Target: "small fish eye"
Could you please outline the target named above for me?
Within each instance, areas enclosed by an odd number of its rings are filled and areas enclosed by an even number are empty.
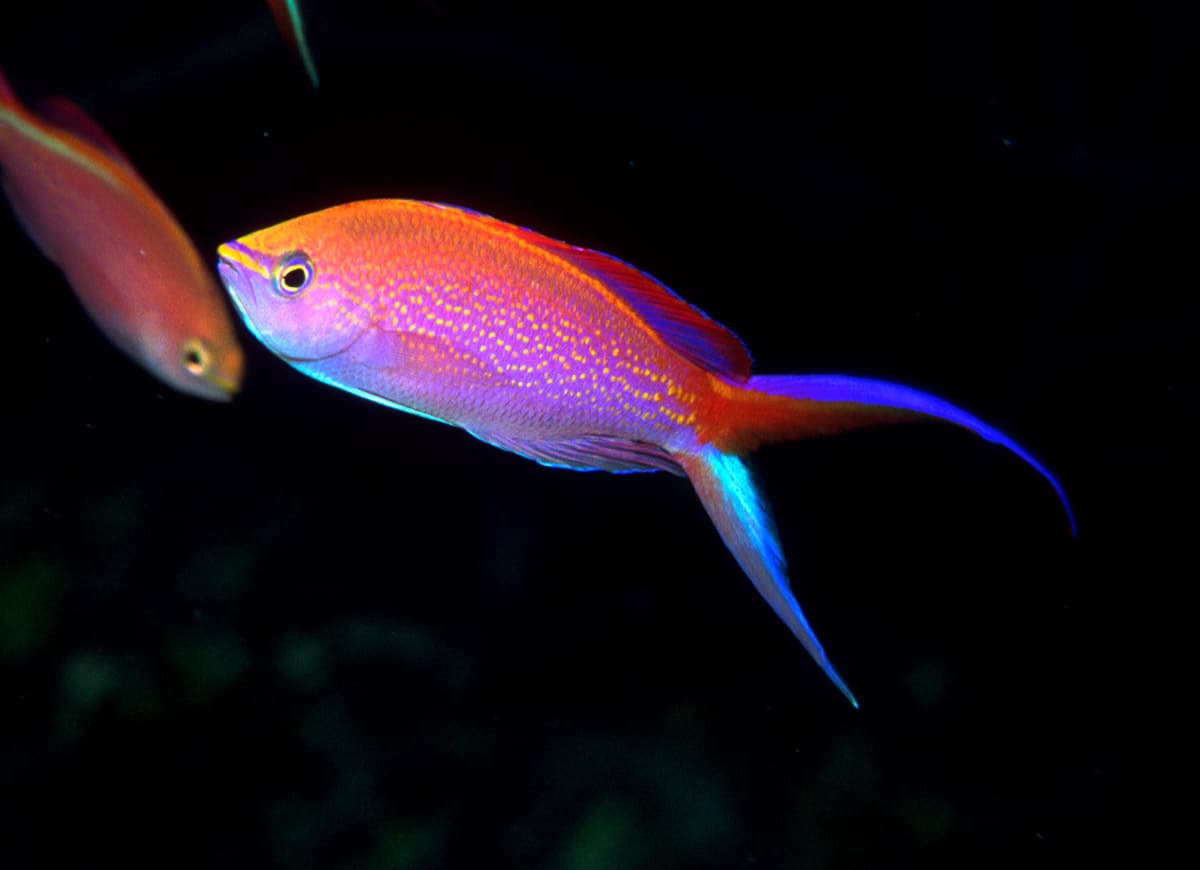
[[[182,362],[186,370],[193,375],[202,376],[209,370],[212,356],[205,342],[199,339],[191,339],[184,344],[182,351]]]
[[[311,282],[314,272],[312,264],[302,252],[285,257],[277,268],[275,274],[275,281],[278,291],[287,296],[295,296],[307,288]]]

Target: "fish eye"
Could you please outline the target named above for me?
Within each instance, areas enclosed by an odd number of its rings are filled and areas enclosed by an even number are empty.
[[[192,375],[201,376],[208,372],[212,359],[212,355],[206,343],[199,339],[190,339],[183,345],[181,357],[184,368]]]
[[[314,275],[314,270],[311,262],[305,254],[298,252],[284,256],[275,270],[274,279],[276,289],[285,296],[296,296],[307,288],[310,284]]]

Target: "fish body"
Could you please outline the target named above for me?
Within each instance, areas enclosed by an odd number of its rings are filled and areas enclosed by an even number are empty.
[[[1045,468],[1006,435],[938,398],[896,384],[841,376],[753,376],[750,357],[740,339],[653,278],[620,260],[461,208],[406,200],[372,200],[331,207],[228,242],[219,249],[219,273],[249,329],[275,354],[315,379],[386,405],[463,428],[487,442],[551,466],[624,472],[665,470],[688,477],[730,551],[762,594],[847,698],[855,699],[828,659],[792,593],[774,524],[744,459],[759,444],[835,433],[879,423],[935,418],[955,423],[1013,450],[1046,477],[1067,505],[1061,488]]]
[[[0,72],[0,183],[20,224],[46,256],[60,267],[89,315],[110,340],[159,379],[178,390],[207,399],[226,400],[240,387],[243,356],[220,285],[183,229],[109,136],[76,105],[61,98],[46,102],[42,118],[22,106]]]

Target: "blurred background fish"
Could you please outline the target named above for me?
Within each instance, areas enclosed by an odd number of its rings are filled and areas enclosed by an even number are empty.
[[[18,220],[45,255],[60,267],[86,310],[111,341],[161,380],[179,391],[211,400],[228,400],[240,387],[244,356],[235,336],[227,307],[211,270],[205,265],[185,231],[104,131],[77,106],[59,97],[47,103],[47,121],[25,110],[0,71],[0,167],[3,188]]]

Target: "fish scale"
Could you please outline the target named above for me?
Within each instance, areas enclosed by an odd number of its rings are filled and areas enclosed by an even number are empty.
[[[544,420],[546,402],[553,402],[556,428],[569,431],[618,426],[622,435],[635,439],[662,438],[694,418],[702,371],[670,371],[695,367],[665,353],[660,342],[624,312],[594,305],[589,286],[564,263],[547,257],[523,262],[503,247],[472,236],[463,239],[451,231],[424,231],[423,221],[392,218],[383,223],[406,242],[388,251],[387,269],[358,267],[362,291],[376,298],[373,327],[393,334],[431,338],[436,344],[414,344],[425,378],[461,377],[465,369],[478,373],[496,403],[508,412],[499,422],[519,426]],[[439,209],[428,210],[455,225],[459,215]],[[360,295],[343,284],[338,289],[354,304]],[[433,412],[420,398],[410,396],[416,407]],[[542,291],[547,285],[559,288],[553,295]]]

